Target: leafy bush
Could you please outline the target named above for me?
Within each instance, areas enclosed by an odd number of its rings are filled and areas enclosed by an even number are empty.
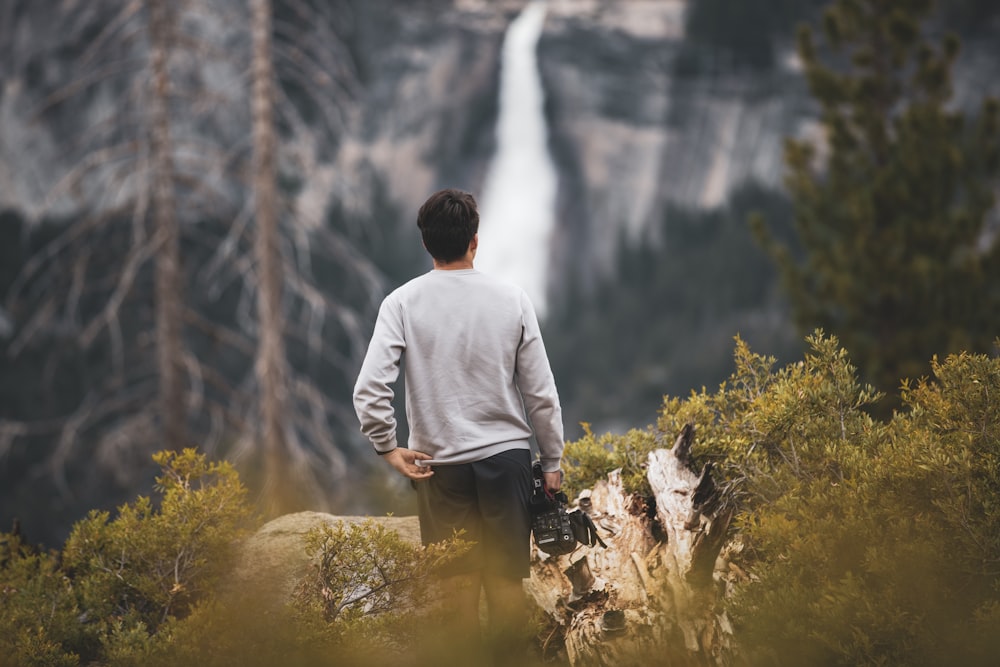
[[[80,662],[113,665],[146,665],[168,636],[157,637],[157,630],[171,619],[188,614],[196,602],[213,594],[223,575],[233,568],[240,540],[250,526],[252,516],[245,489],[229,463],[207,463],[204,456],[190,449],[180,452],[162,452],[153,457],[164,472],[156,481],[163,498],[157,506],[146,496],[120,508],[116,517],[96,510],[75,525],[60,556],[36,553],[6,536],[0,560],[0,650],[16,665],[74,665]]]
[[[57,556],[50,553],[37,553],[25,545],[15,535],[1,535],[0,540],[0,665],[19,665],[45,667],[59,667],[77,665],[79,657],[61,644],[81,646],[92,642],[85,628],[77,620],[81,612],[77,604],[71,583],[59,568]]]
[[[857,373],[836,339],[816,332],[802,361],[780,368],[737,338],[734,373],[716,389],[664,400],[657,423],[648,429],[598,437],[587,427],[583,438],[566,446],[566,488],[575,493],[618,467],[628,491],[649,496],[643,468],[651,450],[670,446],[684,424],[695,423],[694,465],[714,461],[723,500],[736,513],[732,528],[741,548],[729,554],[750,577],[731,584],[724,602],[733,621],[740,662],[765,665],[992,664],[1000,651],[1000,426],[1000,358],[964,353],[931,362],[932,377],[902,384],[902,409],[887,420],[872,419],[868,411],[880,395],[857,380]],[[355,665],[388,664],[406,653],[410,664],[438,664],[450,644],[427,645],[445,608],[422,604],[434,594],[433,577],[466,548],[460,541],[423,550],[373,522],[314,530],[303,545],[313,562],[286,609],[270,607],[258,590],[221,585],[251,518],[242,485],[228,464],[210,464],[193,451],[160,454],[162,500],[157,507],[146,497],[121,508],[115,518],[96,512],[77,525],[61,555],[30,550],[11,535],[0,538],[0,664],[63,667],[73,665]]]
[[[696,423],[695,462],[715,461],[725,502],[737,510],[733,529],[743,549],[731,555],[751,576],[731,589],[727,602],[743,659],[761,665],[991,664],[1000,650],[1000,432],[1000,358],[962,353],[932,363],[933,377],[902,385],[903,409],[884,422],[867,413],[880,394],[857,381],[857,373],[836,339],[818,332],[807,340],[811,349],[802,361],[775,370],[773,358],[756,355],[737,338],[734,373],[716,392],[694,392],[686,399],[666,399],[655,428],[643,435],[587,437],[568,446],[567,485],[587,485],[612,466],[635,471],[651,442],[667,446],[685,423]]]
[[[812,349],[805,360],[774,371],[775,358],[754,354],[743,340],[736,338],[735,371],[713,394],[704,389],[684,399],[665,397],[656,425],[646,430],[633,429],[626,434],[595,436],[586,424],[584,437],[567,445],[565,452],[566,486],[575,491],[590,485],[613,468],[622,468],[626,491],[646,495],[650,492],[645,480],[645,460],[654,448],[670,447],[686,423],[697,425],[696,466],[712,460],[727,486],[726,500],[747,506],[772,500],[781,493],[792,492],[799,481],[812,478],[834,464],[827,447],[819,446],[817,435],[835,432],[844,440],[850,435],[876,426],[862,410],[878,398],[876,391],[855,381],[854,370],[836,339],[818,332],[806,340]]]
[[[0,536],[0,664],[4,666],[68,667],[82,664],[121,667],[191,664],[221,667],[236,664],[265,667],[276,664],[323,665],[383,665],[387,656],[400,656],[400,649],[414,647],[432,657],[425,664],[437,664],[441,646],[425,643],[436,625],[434,577],[470,547],[457,538],[426,549],[406,542],[398,534],[373,521],[315,529],[301,545],[313,564],[296,589],[290,605],[275,601],[269,592],[238,584],[225,576],[233,570],[242,540],[254,519],[245,488],[229,463],[211,463],[194,450],[158,453],[154,458],[163,470],[155,485],[162,497],[158,503],[145,496],[121,507],[113,518],[108,512],[94,512],[76,524],[61,553],[37,553],[12,536]]]
[[[189,615],[182,619],[173,619],[159,628],[160,643],[158,652],[146,663],[152,667],[173,667],[177,665],[197,665],[201,667],[228,667],[235,664],[244,667],[272,667],[276,665],[342,665],[347,663],[331,658],[337,655],[337,647],[319,637],[305,637],[291,616],[268,606],[269,601],[250,590],[230,591],[197,603]]]
[[[209,592],[222,575],[232,568],[239,539],[248,528],[252,512],[246,500],[247,492],[229,463],[206,463],[205,457],[191,448],[180,453],[168,451],[153,456],[164,472],[156,481],[158,490],[164,495],[158,510],[148,497],[139,497],[133,504],[120,507],[116,518],[110,520],[108,512],[93,511],[74,527],[64,549],[65,566],[75,573],[84,606],[99,618],[128,617],[152,630],[172,616],[185,615],[195,600]]]
[[[836,432],[815,438],[827,447],[828,468],[838,472],[809,480],[793,495],[787,494],[746,514],[745,533],[754,545],[751,582],[741,587],[732,604],[744,646],[761,662],[776,664],[989,664],[997,655],[996,614],[1000,591],[1000,359],[962,353],[933,364],[934,378],[903,389],[906,411],[897,413],[886,426],[849,433],[845,447],[835,448]],[[852,407],[847,418],[858,419]]]
[[[207,667],[227,667],[234,664],[263,667],[277,664],[359,666],[398,664],[405,654],[408,664],[440,664],[440,660],[427,659],[442,647],[437,642],[438,614],[445,613],[438,605],[434,580],[453,559],[461,556],[470,546],[458,539],[426,548],[407,542],[396,533],[371,519],[360,523],[317,527],[307,534],[303,546],[311,561],[307,574],[298,583],[287,606],[276,605],[256,591],[243,588],[230,590],[197,606],[188,618],[169,624],[170,646],[159,658],[160,665],[197,664]]]
[[[646,430],[632,429],[623,435],[605,434],[599,437],[593,434],[590,424],[583,423],[584,437],[574,442],[568,443],[564,451],[563,468],[565,479],[564,491],[571,498],[582,490],[605,478],[608,471],[618,468],[622,469],[622,480],[626,492],[647,495],[651,492],[645,478],[645,461],[649,452],[661,445],[650,428]]]
[[[468,552],[471,545],[458,536],[443,543],[422,547],[407,542],[395,532],[371,520],[357,524],[341,524],[315,528],[306,535],[306,551],[311,560],[309,572],[296,589],[294,601],[301,622],[356,650],[374,651],[401,650],[420,644],[432,625],[421,617],[441,612],[440,590],[434,585],[455,560]]]

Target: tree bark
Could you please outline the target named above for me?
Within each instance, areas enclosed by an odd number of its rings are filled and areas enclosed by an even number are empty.
[[[281,302],[283,275],[277,214],[276,184],[275,137],[273,118],[274,92],[274,77],[272,57],[272,9],[270,0],[251,0],[253,27],[252,97],[253,175],[256,221],[255,253],[258,283],[258,315],[259,337],[255,368],[260,390],[260,407],[264,453],[264,479],[265,499],[276,513],[281,512],[282,484],[287,481],[286,470],[288,466],[284,416],[287,397],[287,374],[284,341],[284,326]]]
[[[171,40],[171,29],[167,0],[148,0],[151,51],[152,91],[150,98],[150,149],[152,168],[153,225],[156,242],[155,277],[157,353],[160,412],[165,448],[179,450],[187,444],[182,363],[182,328],[181,277],[179,235],[175,206],[174,173],[169,117],[169,92],[168,59]]]
[[[619,469],[579,496],[575,504],[588,510],[608,548],[582,547],[568,556],[550,557],[533,548],[532,574],[526,585],[527,592],[563,634],[566,655],[571,665],[660,666],[690,665],[713,666],[728,664],[730,624],[720,605],[725,577],[720,555],[732,515],[717,511],[718,501],[708,466],[699,476],[690,467],[689,451],[694,428],[687,426],[672,449],[659,449],[649,454],[647,476],[654,493],[655,519],[647,500],[624,492]]]

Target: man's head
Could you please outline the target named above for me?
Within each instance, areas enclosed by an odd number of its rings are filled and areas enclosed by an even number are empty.
[[[479,216],[475,199],[471,194],[455,189],[445,189],[432,194],[418,211],[417,224],[421,232],[424,246],[434,259],[440,262],[452,262],[463,258],[478,230]]]

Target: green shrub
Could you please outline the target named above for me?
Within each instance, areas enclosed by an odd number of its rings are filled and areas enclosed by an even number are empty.
[[[185,615],[196,600],[211,592],[221,576],[232,568],[239,540],[246,533],[252,513],[246,498],[247,492],[229,463],[207,463],[205,456],[190,448],[180,453],[168,451],[153,456],[164,472],[155,482],[163,497],[158,509],[148,497],[139,497],[134,503],[122,506],[113,520],[107,512],[93,511],[74,527],[64,549],[64,565],[73,572],[83,605],[96,619],[126,618],[134,625],[141,623],[151,632],[170,617]]]
[[[645,453],[652,447],[670,447],[685,423],[696,425],[693,454],[695,468],[714,460],[723,501],[737,512],[732,526],[742,548],[732,556],[751,577],[730,589],[726,604],[734,623],[741,659],[760,665],[895,665],[990,664],[1000,652],[1000,382],[1000,358],[960,353],[932,363],[934,377],[902,386],[903,409],[884,422],[868,414],[880,394],[857,381],[857,372],[836,339],[818,332],[807,339],[810,349],[803,360],[776,370],[773,359],[754,354],[737,338],[734,374],[714,392],[694,392],[687,399],[666,398],[655,427],[647,431],[596,437],[588,430],[584,438],[567,446],[567,485],[578,489],[621,467],[632,492],[646,493],[639,478]]]
[[[113,520],[108,512],[93,512],[75,525],[61,555],[36,553],[11,536],[3,536],[0,548],[0,665],[146,665],[169,639],[169,633],[159,636],[156,631],[174,618],[188,614],[196,602],[214,595],[223,575],[232,570],[240,540],[250,526],[252,512],[237,474],[228,463],[207,463],[205,457],[190,449],[181,453],[165,451],[153,457],[163,470],[156,485],[163,497],[157,506],[145,496],[120,508]]]
[[[670,448],[686,423],[696,425],[696,443],[692,451],[696,467],[713,460],[728,501],[745,507],[771,501],[805,481],[820,476],[842,474],[832,450],[843,449],[842,456],[851,456],[847,443],[853,435],[873,431],[877,426],[863,410],[880,397],[874,390],[857,382],[854,369],[836,340],[819,332],[806,339],[811,349],[805,360],[774,371],[774,358],[752,353],[746,343],[736,337],[735,371],[713,394],[704,389],[684,399],[666,397],[655,427],[619,435],[606,434],[597,438],[586,426],[584,438],[567,444],[565,455],[566,486],[575,491],[587,487],[613,469],[622,468],[626,491],[648,495],[649,489],[645,479],[645,463],[649,452],[657,448]],[[825,443],[826,433],[838,436]]]
[[[15,535],[0,535],[0,665],[19,665],[35,667],[60,667],[78,665],[79,657],[62,644],[81,646],[95,641],[77,619],[82,612],[77,604],[71,582],[59,568],[57,556],[50,553],[38,553],[26,546]]]
[[[337,646],[323,635],[308,631],[285,609],[274,609],[272,600],[251,589],[230,589],[217,596],[207,598],[194,605],[189,615],[182,619],[172,619],[158,629],[159,645],[157,651],[147,664],[153,667],[174,667],[178,665],[197,665],[201,667],[272,667],[276,665],[343,665]]]
[[[207,667],[227,667],[234,664],[265,667],[276,664],[358,666],[398,664],[403,655],[408,665],[440,664],[428,658],[441,646],[436,643],[441,610],[435,582],[453,560],[466,552],[470,545],[458,539],[425,548],[409,543],[393,531],[371,519],[360,523],[318,527],[308,533],[302,546],[311,560],[307,573],[295,586],[289,605],[275,607],[273,600],[265,600],[253,590],[232,590],[196,606],[188,618],[170,623],[162,632],[170,633],[170,647],[159,657],[157,665],[198,664]]]
[[[801,367],[778,372],[749,422],[762,437],[748,440],[769,454],[745,469],[747,496],[741,507],[741,539],[750,546],[744,564],[752,577],[737,589],[730,603],[739,641],[752,661],[759,664],[988,664],[996,654],[996,611],[1000,595],[1000,478],[997,474],[1000,460],[1000,360],[982,355],[957,355],[933,364],[935,378],[902,391],[906,409],[885,423],[874,422],[863,410],[876,396],[852,383],[853,371],[842,352],[831,353],[828,341],[814,341],[814,352]]]
[[[471,545],[461,540],[460,535],[446,542],[423,547],[406,542],[399,534],[372,520],[359,523],[345,523],[315,528],[305,536],[305,550],[311,561],[309,571],[295,591],[294,602],[301,618],[323,621],[326,628],[337,637],[352,635],[353,642],[368,637],[376,644],[413,641],[416,637],[403,630],[417,631],[424,624],[401,622],[401,617],[425,614],[433,610],[437,592],[435,584],[454,560],[467,553]],[[393,631],[384,632],[387,622]]]
[[[582,490],[591,487],[598,481],[606,478],[608,471],[621,468],[623,484],[627,492],[647,495],[651,492],[645,479],[644,463],[647,456],[658,444],[651,430],[633,429],[622,435],[605,434],[599,437],[594,435],[589,424],[583,425],[585,437],[566,445],[563,458],[564,490],[571,499]]]
[[[734,372],[718,389],[665,400],[655,426],[618,435],[586,435],[565,448],[566,489],[573,494],[620,468],[626,492],[649,496],[644,464],[652,449],[671,446],[684,424],[695,424],[694,467],[715,462],[722,501],[736,513],[731,528],[742,549],[730,555],[750,576],[731,585],[725,600],[741,662],[757,665],[988,665],[1000,652],[1000,358],[962,353],[932,362],[933,377],[902,384],[902,409],[887,420],[875,420],[867,413],[879,394],[858,382],[856,371],[836,339],[816,332],[802,361],[780,368],[737,339]],[[303,545],[313,563],[287,608],[273,609],[257,591],[220,586],[252,517],[244,489],[229,464],[211,464],[191,450],[160,454],[159,506],[146,497],[119,509],[117,517],[95,512],[76,526],[61,555],[34,552],[9,535],[0,540],[0,665],[68,666],[73,665],[358,665],[387,664],[408,653],[410,664],[432,664],[446,653],[426,642],[446,608],[425,603],[435,591],[434,577],[469,546],[459,541],[423,550],[374,522],[314,529]]]

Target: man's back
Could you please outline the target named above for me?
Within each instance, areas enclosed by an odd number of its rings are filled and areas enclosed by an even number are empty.
[[[562,445],[561,417],[556,392],[533,309],[522,289],[473,270],[434,270],[407,283],[388,296],[381,307],[371,347],[355,390],[355,400],[365,407],[359,414],[372,414],[374,405],[385,402],[384,386],[395,380],[394,360],[404,351],[410,448],[451,463],[479,460],[513,447],[526,448],[534,426],[543,455]],[[362,423],[362,429],[380,449],[395,446],[379,438],[394,435],[395,422],[382,413]],[[525,419],[525,408],[532,421]]]

